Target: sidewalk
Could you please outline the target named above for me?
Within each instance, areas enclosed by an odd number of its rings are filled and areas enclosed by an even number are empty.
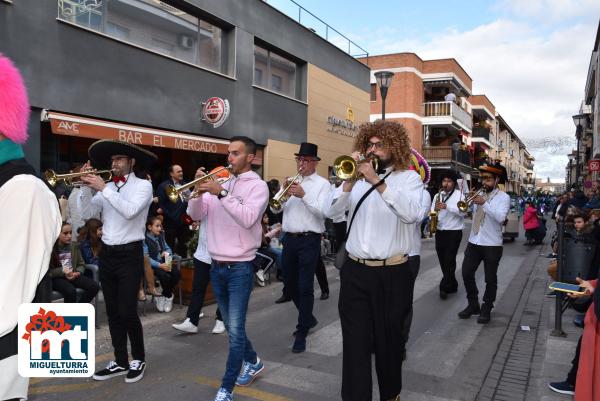
[[[558,394],[548,389],[548,383],[565,379],[570,368],[578,338],[582,330],[571,324],[576,312],[569,308],[563,315],[563,331],[568,335],[564,337],[551,336],[554,326],[555,298],[546,297],[551,278],[547,274],[546,270],[550,259],[545,257],[550,251],[550,236],[555,227],[551,224],[544,245],[534,248],[531,252],[539,252],[532,266],[523,272],[523,290],[513,316],[476,400],[517,401],[521,400],[550,401],[571,400],[571,396]]]

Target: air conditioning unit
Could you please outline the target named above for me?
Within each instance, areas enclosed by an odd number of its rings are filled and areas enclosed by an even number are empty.
[[[178,38],[178,43],[180,47],[185,49],[189,49],[193,48],[194,44],[194,39],[192,36],[186,35],[179,35]]]

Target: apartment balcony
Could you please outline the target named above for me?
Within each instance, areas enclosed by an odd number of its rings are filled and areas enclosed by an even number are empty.
[[[432,168],[457,168],[462,171],[469,172],[472,166],[471,157],[470,153],[465,150],[454,148],[451,146],[423,146],[423,155]]]
[[[442,102],[427,102],[423,103],[423,125],[453,127],[456,129],[462,129],[470,133],[472,132],[472,116],[455,103],[450,101],[446,101]]]

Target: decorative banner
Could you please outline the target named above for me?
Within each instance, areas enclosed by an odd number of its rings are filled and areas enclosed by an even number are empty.
[[[230,109],[229,103],[227,99],[222,99],[218,97],[210,97],[207,101],[202,103],[202,119],[210,124],[212,124],[214,128],[217,128],[224,124],[229,115]]]
[[[590,172],[600,171],[600,160],[596,159],[591,159],[593,160],[589,160],[588,165]]]

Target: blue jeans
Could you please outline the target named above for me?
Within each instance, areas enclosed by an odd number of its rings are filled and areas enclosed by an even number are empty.
[[[213,261],[210,272],[212,285],[229,337],[229,353],[225,373],[222,379],[222,387],[232,392],[244,361],[256,363],[257,355],[246,335],[245,326],[248,303],[251,291],[253,287],[254,269],[252,262],[238,262],[227,264]]]

